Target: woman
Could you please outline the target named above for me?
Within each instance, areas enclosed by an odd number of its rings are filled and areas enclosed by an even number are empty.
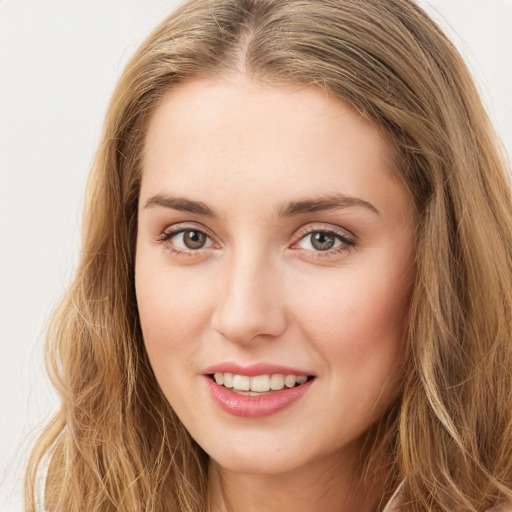
[[[250,511],[254,510],[391,511],[481,511],[506,506],[512,498],[512,408],[511,399],[512,223],[507,169],[472,81],[458,53],[433,22],[413,2],[398,0],[189,0],[155,30],[128,65],[113,96],[88,190],[81,261],[75,281],[53,320],[48,339],[49,366],[63,406],[36,446],[27,478],[27,510],[36,509],[34,489],[44,481],[42,504],[48,511],[109,510]]]

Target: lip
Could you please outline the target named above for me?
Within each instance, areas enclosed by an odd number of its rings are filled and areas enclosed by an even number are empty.
[[[278,413],[289,407],[303,397],[308,391],[317,379],[312,379],[298,386],[291,388],[284,388],[281,390],[257,396],[253,396],[236,393],[218,384],[210,376],[205,376],[208,392],[216,404],[224,411],[234,416],[255,419],[270,416]]]
[[[205,375],[216,373],[229,373],[247,376],[255,376],[269,374],[277,374],[301,376],[308,376],[312,374],[297,369],[276,364],[263,362],[250,364],[245,366],[234,362],[224,362],[207,368],[204,372]]]

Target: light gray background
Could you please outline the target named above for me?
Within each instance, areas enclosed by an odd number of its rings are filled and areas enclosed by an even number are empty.
[[[148,33],[178,2],[170,0],[0,0],[0,512],[21,511],[22,477],[27,454],[40,425],[58,405],[44,373],[42,349],[45,328],[50,313],[69,282],[78,254],[83,190],[98,139],[107,102],[124,63]],[[426,0],[421,2],[448,31],[462,52],[476,76],[487,105],[510,155],[512,150],[512,0]]]

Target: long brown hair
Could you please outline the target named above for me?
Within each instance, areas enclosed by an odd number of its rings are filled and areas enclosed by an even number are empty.
[[[382,128],[397,151],[396,173],[408,190],[417,213],[417,277],[412,298],[406,352],[404,384],[395,404],[374,429],[376,433],[366,460],[385,460],[388,477],[386,496],[403,480],[403,511],[480,511],[503,499],[512,499],[512,226],[510,182],[505,161],[469,73],[457,51],[433,21],[411,0],[192,0],[182,5],[152,33],[128,64],[113,95],[88,186],[80,263],[72,286],[55,313],[48,333],[47,360],[50,375],[62,399],[62,407],[37,442],[27,474],[27,511],[35,511],[36,472],[45,454],[55,447],[46,480],[45,507],[52,512],[160,511],[165,510],[196,512],[206,509],[207,456],[191,439],[159,389],[146,356],[138,319],[133,273],[141,158],[148,119],[167,90],[188,79],[240,72],[269,83],[292,83],[320,87],[333,97],[345,101]]]

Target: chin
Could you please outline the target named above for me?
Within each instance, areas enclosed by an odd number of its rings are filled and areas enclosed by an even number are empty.
[[[244,474],[274,475],[290,472],[306,464],[307,461],[303,453],[292,453],[284,447],[269,447],[267,443],[253,443],[247,442],[242,445],[233,445],[223,448],[217,446],[208,453],[211,461],[226,470],[233,473]]]
[[[269,476],[288,473],[292,472],[300,467],[297,461],[276,459],[264,459],[261,458],[255,459],[246,455],[233,457],[229,456],[217,459],[210,457],[210,461],[231,473],[249,475],[267,475]]]

